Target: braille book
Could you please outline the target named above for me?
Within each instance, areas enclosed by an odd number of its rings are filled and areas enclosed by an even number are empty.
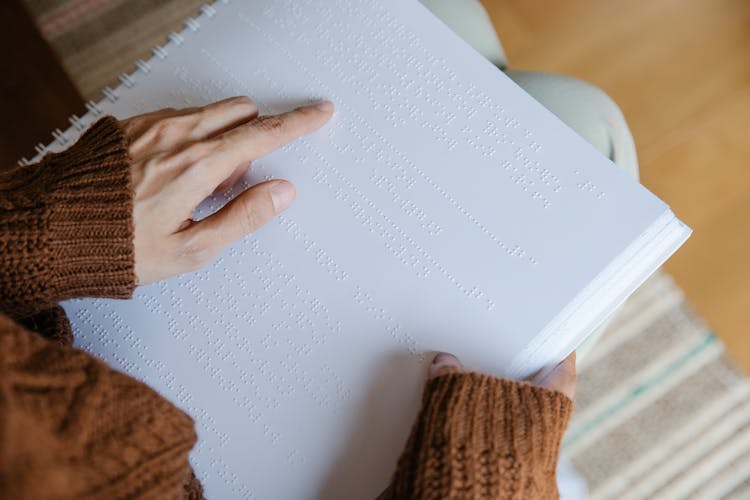
[[[435,351],[454,352],[469,369],[520,379],[563,359],[686,240],[690,232],[663,202],[617,168],[448,29],[415,0],[233,0],[205,6],[201,13],[126,75],[66,131],[40,153],[64,148],[101,114],[125,117],[160,108],[196,106],[234,95],[251,95],[264,114],[280,112],[323,98],[335,102],[336,114],[324,128],[254,163],[244,180],[226,195],[206,200],[195,217],[205,217],[250,184],[270,178],[285,178],[296,184],[298,197],[292,207],[257,232],[232,245],[205,269],[137,289],[132,300],[78,300],[65,303],[79,346],[156,389],[196,419],[200,440],[190,459],[210,498],[375,498],[387,484],[418,408],[428,362]]]

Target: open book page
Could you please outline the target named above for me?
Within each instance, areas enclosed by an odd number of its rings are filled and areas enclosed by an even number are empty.
[[[299,198],[287,212],[253,235],[233,245],[204,270],[138,289],[132,301],[85,300],[66,303],[80,346],[155,388],[195,418],[201,439],[191,458],[209,498],[369,498],[384,489],[418,408],[426,362],[434,350],[453,352],[470,368],[505,376],[512,364],[525,367],[512,375],[523,375],[555,360],[550,356],[525,366],[517,357],[581,291],[669,210],[663,203],[625,175],[461,41],[415,1],[340,1],[259,0],[216,4],[172,39],[83,120],[104,112],[123,117],[160,108],[192,106],[239,94],[253,96],[264,113],[283,111],[321,97],[334,101],[338,112],[324,129],[254,163],[243,185],[270,178],[287,178],[296,184]],[[227,198],[215,198],[200,208],[203,216],[220,207]],[[562,346],[572,340],[551,338]]]

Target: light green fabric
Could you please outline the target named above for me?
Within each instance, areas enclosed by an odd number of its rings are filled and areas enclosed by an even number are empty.
[[[478,0],[420,0],[423,4],[456,33],[487,59],[503,69],[506,65],[506,56],[486,10]]]
[[[489,17],[479,0],[421,0],[424,5],[485,57],[503,69],[511,79],[607,157],[637,180],[640,174],[634,142],[621,110],[603,91],[590,84],[568,76],[532,71],[521,71],[508,69],[506,55]],[[583,362],[587,353],[601,335],[608,321],[604,323],[577,350],[579,365]]]
[[[638,178],[638,163],[632,136],[619,107],[602,91],[593,85],[567,76],[538,72],[507,69],[505,73],[527,92],[606,156],[636,179]],[[504,69],[508,64],[504,50],[487,13],[479,0],[420,0],[425,6],[487,59]]]
[[[637,180],[639,176],[638,162],[634,142],[628,126],[620,109],[602,90],[586,82],[562,75],[528,71],[507,70],[506,74],[527,92],[606,156]]]

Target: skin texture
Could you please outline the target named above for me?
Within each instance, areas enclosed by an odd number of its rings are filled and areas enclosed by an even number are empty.
[[[250,187],[216,213],[198,222],[192,220],[193,210],[213,192],[227,190],[246,172],[251,162],[268,154],[299,137],[316,131],[330,119],[334,110],[333,105],[326,101],[278,115],[259,116],[257,105],[248,97],[235,97],[203,107],[179,110],[166,109],[128,119],[122,122],[129,144],[129,154],[133,163],[131,180],[134,193],[134,232],[135,268],[138,284],[146,284],[203,267],[226,246],[258,229],[291,204],[296,194],[294,186],[285,180],[272,180]]]

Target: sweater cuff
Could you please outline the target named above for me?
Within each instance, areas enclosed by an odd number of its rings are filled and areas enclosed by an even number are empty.
[[[115,117],[108,116],[95,123],[74,146],[62,153],[48,156],[44,159],[45,170],[55,172],[49,189],[48,220],[48,256],[53,276],[51,283],[55,290],[54,295],[60,299],[90,297],[129,298],[135,286],[132,212],[133,208],[130,165],[126,139]]]
[[[429,380],[424,392],[422,409],[400,461],[390,489],[394,497],[425,498],[463,496],[475,498],[557,498],[555,475],[561,439],[572,412],[573,402],[563,394],[524,383],[473,373],[453,373]]]
[[[475,450],[503,450],[511,453],[520,464],[533,462],[535,468],[542,465],[554,474],[558,457],[560,442],[573,408],[572,401],[563,394],[526,383],[497,378],[477,373],[455,373],[433,379],[428,382],[424,397],[424,410],[427,424],[435,423],[439,425],[428,425],[432,442],[444,441],[459,445],[468,445]]]

